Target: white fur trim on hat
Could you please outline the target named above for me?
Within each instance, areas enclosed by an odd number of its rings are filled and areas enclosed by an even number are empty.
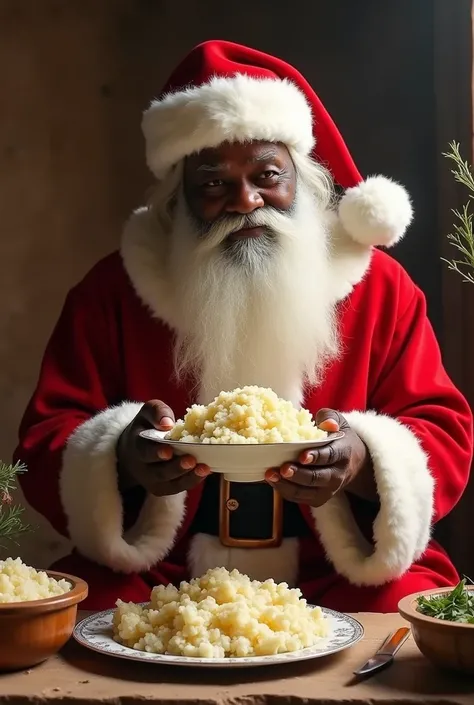
[[[401,185],[383,176],[373,176],[356,186],[348,189],[343,196],[339,205],[339,215],[343,226],[346,231],[355,241],[367,246],[381,246],[390,247],[396,244],[404,235],[413,218],[413,213],[409,195]]]
[[[312,113],[304,95],[291,81],[284,79],[257,79],[241,74],[229,78],[215,77],[202,85],[166,95],[161,99],[153,102],[143,116],[142,128],[146,143],[146,154],[148,166],[158,179],[163,178],[169,169],[186,156],[206,148],[216,147],[226,141],[240,142],[259,140],[284,143],[298,152],[306,155],[310,153],[314,143],[312,127]]]

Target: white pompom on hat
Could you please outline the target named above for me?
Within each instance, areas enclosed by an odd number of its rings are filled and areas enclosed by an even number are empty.
[[[339,203],[338,211],[341,223],[346,231],[353,239],[361,244],[369,246],[377,245],[387,247],[393,247],[404,235],[413,218],[413,210],[409,196],[404,187],[392,180],[380,175],[370,177],[359,184],[346,190]]]

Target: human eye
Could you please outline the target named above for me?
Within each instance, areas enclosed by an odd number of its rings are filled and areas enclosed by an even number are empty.
[[[266,181],[268,182],[277,180],[280,175],[280,172],[275,169],[269,169],[262,171],[259,177],[260,181]]]
[[[226,194],[227,190],[227,185],[225,181],[221,179],[216,178],[204,181],[198,184],[196,190],[196,196],[203,198],[220,198]]]
[[[219,179],[213,179],[215,180],[208,181],[203,184],[203,187],[211,189],[220,187],[224,185],[224,184],[223,180]]]

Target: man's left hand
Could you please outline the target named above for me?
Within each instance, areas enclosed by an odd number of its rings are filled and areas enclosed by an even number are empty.
[[[351,484],[363,470],[371,471],[371,462],[366,446],[358,435],[352,430],[347,421],[339,412],[328,409],[321,409],[316,416],[316,424],[320,428],[331,433],[340,430],[344,432],[344,437],[321,447],[302,451],[297,462],[284,464],[281,468],[274,468],[267,470],[265,478],[286,500],[315,507],[323,505],[337,493],[345,488],[350,489]]]

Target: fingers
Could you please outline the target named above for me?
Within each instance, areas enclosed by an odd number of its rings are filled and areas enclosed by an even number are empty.
[[[211,473],[209,466],[202,464],[197,464],[196,460],[191,456],[185,456],[181,458],[176,458],[171,462],[155,466],[161,482],[172,482],[186,474],[193,474],[192,471],[201,477],[204,477]]]
[[[314,469],[307,467],[303,467],[292,464],[285,464],[281,468],[279,473],[280,477],[293,483],[304,487],[317,488],[331,488],[333,491],[334,485],[338,486],[338,481],[335,477],[339,476],[339,472],[333,468],[329,467]]]
[[[156,482],[149,491],[156,496],[166,496],[178,494],[185,491],[189,491],[201,483],[210,472],[207,466],[196,466],[194,472],[186,472],[170,482]]]
[[[155,463],[159,461],[170,461],[173,457],[173,451],[171,447],[167,445],[159,443],[155,441],[141,437],[137,431],[134,439],[135,451],[137,459],[142,463]]]
[[[166,461],[172,460],[173,452],[171,448],[143,438],[138,434],[143,430],[151,427],[159,430],[166,431],[171,429],[175,422],[174,414],[171,408],[167,405],[159,400],[151,400],[144,404],[137,417],[132,432],[133,440],[137,457],[142,463],[154,463],[159,460]]]
[[[126,437],[127,452],[123,452],[125,463],[131,469],[129,472],[137,483],[142,485],[147,491],[157,496],[167,496],[188,490],[198,484],[212,472],[207,465],[197,463],[196,459],[192,455],[175,456],[171,447],[142,437],[138,434],[143,430],[153,428],[160,430],[169,430],[175,424],[175,417],[171,408],[159,400],[152,400],[144,404],[131,425]]]
[[[152,427],[158,430],[167,431],[171,430],[175,422],[175,417],[171,408],[163,402],[159,400],[151,400],[144,404],[139,414],[140,419],[145,421],[144,428]]]
[[[158,459],[166,462],[167,461],[171,460],[173,457],[173,450],[170,446],[164,445],[160,445],[156,450],[157,455]]]
[[[323,408],[318,411],[315,418],[316,424],[319,428],[328,432],[336,432],[342,428],[348,426],[347,422],[339,412],[331,409]]]
[[[347,461],[350,456],[350,446],[347,439],[340,439],[321,447],[312,449],[306,449],[299,455],[298,460],[301,464],[306,465],[327,466],[341,464]]]
[[[327,488],[321,489],[317,489],[314,487],[305,487],[286,480],[281,477],[277,483],[270,483],[278,492],[282,497],[288,501],[303,504],[307,504],[314,507],[318,507],[326,503],[333,496],[333,492]]]
[[[163,483],[167,483],[172,482],[186,474],[192,473],[192,471],[202,477],[206,476],[211,472],[207,465],[197,463],[193,456],[189,456],[176,457],[171,461],[147,466],[147,471],[155,474],[157,481]]]
[[[141,466],[138,478],[143,487],[156,496],[162,496],[178,492],[192,486],[209,475],[211,471],[207,465],[196,463],[195,459],[188,456],[184,456],[180,458],[174,458],[171,462],[150,464]]]

